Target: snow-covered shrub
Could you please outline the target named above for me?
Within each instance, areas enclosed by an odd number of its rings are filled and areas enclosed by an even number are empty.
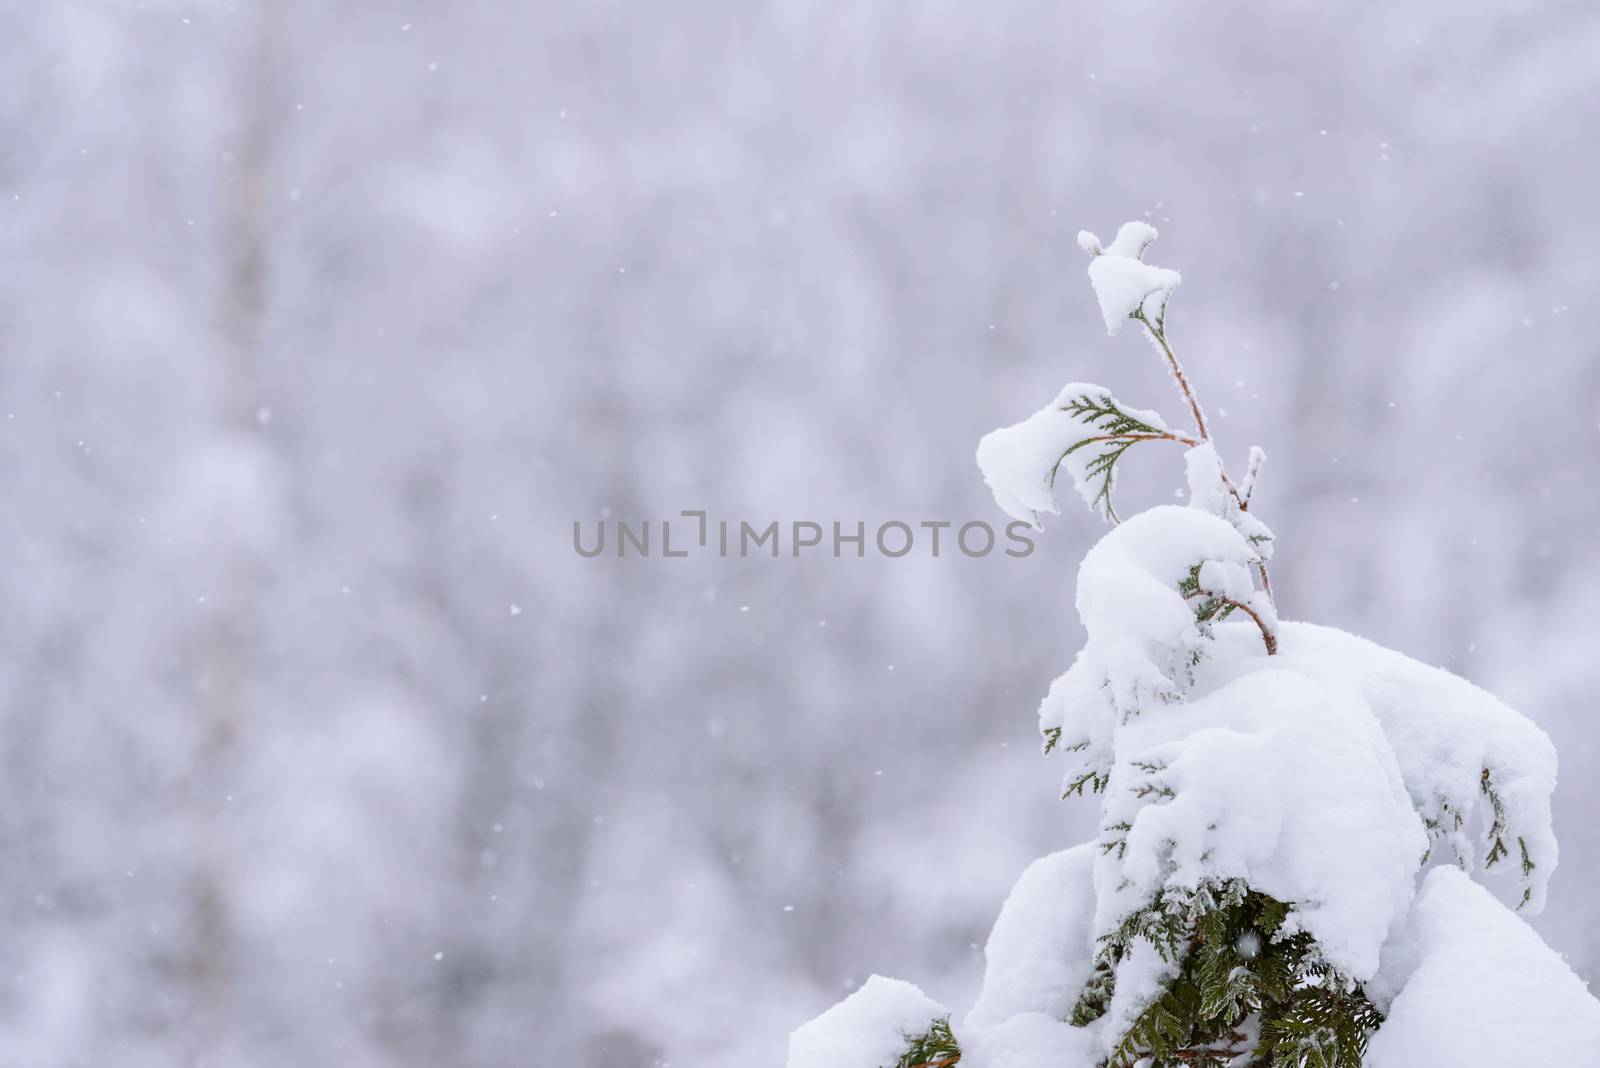
[[[1094,385],[1068,384],[1045,409],[982,438],[977,461],[1002,510],[1032,524],[1056,510],[1063,471],[1087,504],[1114,524],[1081,564],[1075,601],[1088,641],[1039,708],[1045,750],[1069,757],[1063,794],[1102,796],[1098,840],[1040,859],[1024,873],[1002,909],[986,948],[987,970],[979,999],[960,1023],[914,987],[879,977],[793,1035],[789,1068],[1181,1068],[1265,1065],[1305,1068],[1508,1068],[1513,1065],[1600,1063],[1600,1004],[1522,920],[1463,874],[1478,867],[1519,877],[1521,909],[1540,911],[1557,852],[1549,821],[1556,755],[1540,729],[1469,682],[1338,630],[1278,620],[1268,572],[1274,536],[1250,509],[1265,454],[1251,448],[1242,480],[1229,477],[1196,394],[1166,337],[1166,307],[1180,275],[1142,261],[1156,230],[1132,221],[1108,247],[1092,234],[1079,235],[1108,332],[1137,322],[1167,366],[1194,426],[1184,431]],[[1117,463],[1130,447],[1167,442],[1186,450],[1187,506],[1163,506],[1120,520],[1112,504]]]

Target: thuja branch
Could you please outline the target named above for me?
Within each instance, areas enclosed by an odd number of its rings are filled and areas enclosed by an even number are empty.
[[[1243,504],[1247,507],[1266,457],[1264,452],[1257,446],[1252,446],[1249,455],[1246,473],[1241,489],[1243,497]]]
[[[1184,371],[1165,334],[1164,313],[1153,322],[1140,307],[1129,316],[1139,322],[1164,359],[1173,378],[1190,410],[1196,425],[1198,436],[1196,444],[1211,441],[1209,425],[1195,390]],[[1242,510],[1248,510],[1249,497],[1241,492],[1224,471],[1222,475],[1223,484]]]
[[[1235,599],[1217,595],[1196,587],[1184,594],[1186,600],[1193,600],[1197,598],[1208,598],[1197,617],[1203,620],[1221,619],[1234,610],[1240,611],[1251,618],[1259,629],[1268,655],[1277,655],[1277,638],[1273,630],[1256,610],[1249,605]]]
[[[1188,447],[1192,447],[1201,443],[1199,439],[1181,432],[1170,431],[1162,432],[1111,434],[1096,436],[1085,439],[1080,443],[1103,442],[1171,441]]]
[[[1200,443],[1199,439],[1185,433],[1169,429],[1157,414],[1125,406],[1101,387],[1074,383],[1057,397],[1057,410],[1069,417],[1074,439],[1061,452],[1047,476],[1052,492],[1059,468],[1077,453],[1078,461],[1070,473],[1082,492],[1092,487],[1093,495],[1085,494],[1092,507],[1103,508],[1106,518],[1114,523],[1119,521],[1112,500],[1117,464],[1129,448],[1144,441],[1172,441],[1190,448]],[[1084,437],[1077,437],[1078,427],[1090,432]]]
[[[1277,655],[1277,639],[1272,630],[1259,614],[1247,604],[1232,599],[1224,598],[1223,605],[1242,611],[1254,621],[1259,629],[1268,655]],[[1265,582],[1264,565],[1263,567],[1263,578]]]
[[[1210,441],[1209,428],[1202,408],[1195,392],[1165,336],[1164,323],[1164,311],[1154,323],[1147,317],[1142,307],[1129,316],[1139,322],[1162,354],[1175,381],[1189,406],[1201,441]]]
[[[908,1045],[894,1068],[952,1068],[961,1061],[962,1053],[950,1027],[948,1016],[934,1021],[925,1032],[917,1035],[905,1035]]]
[[[1162,355],[1179,390],[1189,407],[1195,423],[1199,440],[1195,444],[1209,442],[1211,438],[1209,426],[1195,390],[1166,337],[1164,308],[1153,321],[1140,306],[1128,316],[1138,322]],[[1220,473],[1222,484],[1243,513],[1248,511],[1253,488],[1265,455],[1257,449],[1252,449],[1244,491],[1240,489],[1223,469]],[[1269,654],[1276,653],[1276,642],[1269,630],[1253,611],[1245,609],[1261,627]],[[1265,562],[1261,561],[1256,565],[1263,587],[1269,598],[1273,598],[1270,574]]]

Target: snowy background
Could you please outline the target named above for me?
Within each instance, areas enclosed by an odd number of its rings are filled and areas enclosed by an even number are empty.
[[[1156,261],[1185,273],[1168,324],[1235,466],[1253,441],[1271,454],[1255,506],[1279,536],[1273,575],[1284,615],[1347,627],[1488,685],[1550,731],[1564,762],[1556,803],[1563,855],[1539,929],[1593,986],[1600,978],[1596,595],[1600,590],[1600,350],[1582,313],[1599,287],[1600,11],[1585,3],[1309,5],[633,2],[8,2],[0,3],[0,910],[0,1064],[745,1066],[777,1063],[788,1031],[876,971],[912,979],[950,1005],[971,1000],[988,924],[1026,861],[1087,836],[1095,805],[1054,800],[1061,765],[1039,760],[1033,711],[1080,641],[1069,599],[1077,560],[1104,528],[1070,500],[1031,558],[581,560],[570,545],[574,519],[658,519],[688,507],[739,520],[1003,520],[971,461],[976,440],[1080,378],[1172,412],[1159,366],[1137,336],[1104,337],[1074,234],[1145,216],[1163,229]],[[1156,453],[1130,459],[1127,507],[1169,499],[1178,466]]]

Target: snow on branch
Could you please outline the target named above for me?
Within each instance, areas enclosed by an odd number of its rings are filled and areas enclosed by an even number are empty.
[[[1158,235],[1156,229],[1145,222],[1133,221],[1122,224],[1111,246],[1103,247],[1098,237],[1087,231],[1079,232],[1078,244],[1093,256],[1088,271],[1108,334],[1115,336],[1127,320],[1142,314],[1153,322],[1162,320],[1169,295],[1182,281],[1178,272],[1144,263],[1141,256]]]
[[[1509,1065],[1593,1064],[1600,1056],[1600,1005],[1569,966],[1528,926],[1457,869],[1441,866],[1428,874],[1406,921],[1385,949],[1383,968],[1368,988],[1388,1016],[1371,1039],[1366,1068],[1413,1068],[1420,1065],[1448,1065],[1452,1068],[1504,1068]]]
[[[1522,908],[1531,914],[1541,912],[1558,853],[1552,826],[1550,799],[1556,785],[1557,757],[1549,738],[1535,724],[1487,692],[1460,677],[1340,630],[1303,623],[1281,624],[1280,662],[1328,686],[1355,690],[1381,723],[1413,805],[1428,829],[1433,849],[1469,870],[1481,866],[1490,873],[1515,873],[1522,883]],[[1254,653],[1247,630],[1220,628],[1213,649],[1212,666],[1252,660]]]
[[[1295,903],[1283,929],[1286,935],[1305,930],[1317,942],[1323,959],[1344,976],[1363,980],[1374,973],[1389,926],[1404,913],[1426,840],[1375,716],[1362,702],[1289,670],[1257,668],[1186,704],[1181,715],[1144,717],[1121,728],[1102,819],[1104,828],[1126,825],[1097,867],[1097,928],[1103,934],[1166,889],[1186,889],[1236,879],[1280,901]]]
[[[925,1064],[929,1061],[907,1059],[907,1055],[918,1056],[927,1044],[949,1036],[948,1011],[910,983],[873,974],[861,988],[791,1034],[787,1068],[896,1068],[901,1065]]]
[[[1073,382],[1035,415],[982,437],[977,462],[1001,509],[1037,526],[1042,512],[1057,513],[1056,482],[1064,468],[1084,502],[1114,524],[1087,553],[1077,574],[1076,607],[1088,640],[1038,707],[1045,751],[1069,756],[1062,794],[1102,798],[1097,839],[1035,863],[1018,881],[988,941],[983,992],[961,1025],[913,987],[878,979],[794,1034],[789,1068],[1130,1068],[1147,1065],[1295,1064],[1334,1068],[1589,1063],[1600,1044],[1600,1006],[1528,926],[1463,874],[1477,867],[1521,876],[1521,908],[1539,912],[1558,856],[1550,818],[1557,758],[1548,738],[1532,723],[1465,680],[1331,628],[1280,622],[1267,568],[1276,540],[1252,509],[1265,454],[1252,446],[1241,481],[1230,478],[1198,397],[1167,336],[1165,314],[1178,274],[1142,262],[1156,230],[1132,221],[1107,246],[1087,231],[1079,237],[1108,332],[1133,319],[1153,344],[1195,422],[1193,434],[1172,429],[1157,413],[1127,406],[1102,387]],[[1120,458],[1142,441],[1170,441],[1184,448],[1188,507],[1164,505],[1119,520],[1112,501]]]
[[[999,506],[1012,517],[1040,528],[1040,513],[1060,514],[1054,490],[1061,470],[1065,469],[1086,504],[1114,522],[1118,519],[1112,500],[1118,462],[1129,448],[1144,441],[1169,441],[1192,446],[1197,439],[1169,429],[1158,412],[1126,406],[1103,387],[1073,382],[1062,389],[1053,403],[1022,422],[989,433],[980,440],[976,460]]]

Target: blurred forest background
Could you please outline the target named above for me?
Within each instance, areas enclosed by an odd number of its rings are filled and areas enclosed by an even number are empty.
[[[742,1066],[779,1063],[788,1030],[876,971],[902,975],[958,1007],[974,992],[987,926],[1026,861],[1089,835],[1093,805],[1056,801],[1058,767],[1038,757],[1033,710],[1079,643],[1070,592],[1078,559],[1103,528],[1071,500],[1030,558],[582,559],[571,549],[573,520],[662,518],[692,507],[737,520],[1002,520],[971,460],[980,433],[1029,414],[1075,378],[1180,415],[1144,341],[1103,334],[1074,234],[1146,216],[1164,231],[1151,259],[1184,271],[1170,326],[1234,465],[1253,442],[1270,454],[1256,506],[1280,537],[1274,571],[1283,614],[1342,626],[1470,676],[1532,715],[1558,742],[1563,858],[1540,929],[1590,982],[1600,979],[1596,596],[1600,591],[1600,344],[1582,316],[1600,283],[1600,9],[1585,3],[1388,4],[622,2],[0,0],[0,909],[0,1065]],[[1125,482],[1127,506],[1170,498],[1180,465],[1154,453]]]

